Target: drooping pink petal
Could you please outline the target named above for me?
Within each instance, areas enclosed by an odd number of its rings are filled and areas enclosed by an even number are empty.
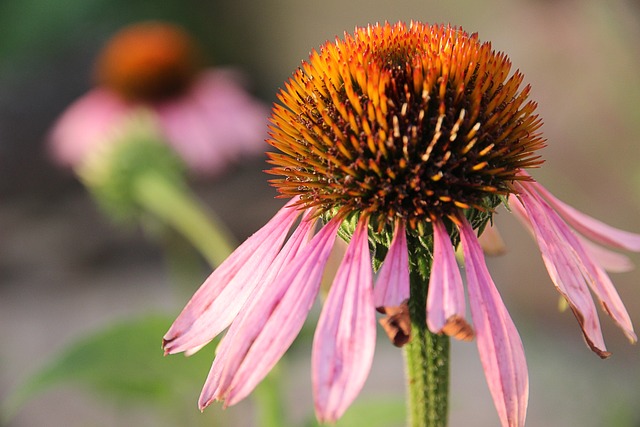
[[[526,183],[527,187],[533,188],[574,228],[583,235],[596,242],[616,248],[629,250],[636,252],[640,252],[640,234],[628,232],[611,226],[587,215],[577,210],[553,196],[545,187],[534,181]]]
[[[596,309],[588,288],[586,272],[583,264],[575,255],[575,248],[565,241],[555,222],[550,219],[555,213],[552,208],[546,207],[527,190],[525,186],[519,186],[520,192],[519,196],[511,198],[512,206],[519,206],[528,220],[541,252],[543,260],[552,281],[558,290],[566,299],[580,325],[587,343],[595,353],[604,358],[610,355],[606,350]]]
[[[432,333],[443,333],[455,336],[460,339],[470,340],[473,336],[472,328],[465,321],[465,298],[462,278],[457,264],[453,247],[447,230],[442,220],[432,221],[433,229],[433,259],[429,283],[427,299],[427,324]]]
[[[93,152],[99,146],[117,134],[115,129],[133,108],[122,100],[116,95],[107,90],[101,89],[94,89],[77,100],[70,106],[66,110],[54,125],[49,136],[51,153],[55,160],[63,166],[76,168],[85,160],[87,155]]]
[[[335,422],[345,411],[362,389],[370,370],[374,355],[376,332],[376,322],[372,291],[372,268],[368,242],[368,220],[361,217],[339,268],[320,316],[314,339],[312,354],[312,376],[316,415],[321,422]]]
[[[278,253],[289,230],[301,212],[292,206],[298,199],[294,198],[283,208],[262,228],[240,245],[206,280],[190,300],[164,337],[163,346],[167,355],[195,348],[207,343],[228,326],[236,316],[244,303]]]
[[[245,320],[241,336],[243,340],[236,340],[239,347],[230,350],[225,374],[233,378],[230,382],[223,395],[226,405],[233,405],[248,395],[272,368],[287,350],[301,329],[319,291],[323,271],[335,239],[337,230],[342,220],[336,217],[324,226],[307,245],[302,248],[265,291],[260,302]]]
[[[535,238],[534,230],[533,229],[527,213],[520,201],[515,194],[510,194],[508,198],[509,204],[509,208],[515,215],[517,219],[521,221],[521,222],[530,233]]]
[[[528,375],[523,346],[518,333],[504,305],[484,262],[482,250],[472,229],[466,219],[462,219],[462,223],[459,228],[464,255],[470,306],[475,329],[480,357],[491,394],[503,427],[517,427],[524,426],[528,400]]]
[[[612,251],[589,240],[579,235],[577,236],[585,250],[589,255],[591,259],[607,271],[616,273],[627,272],[633,270],[634,265],[630,258],[620,253]]]
[[[483,250],[486,255],[495,256],[504,254],[506,251],[506,246],[497,228],[494,224],[487,224],[482,233],[478,238],[480,244]]]
[[[384,261],[378,272],[376,283],[375,287],[373,291],[374,304],[376,308],[387,307],[397,307],[410,297],[409,288],[409,270],[408,253],[405,224],[401,221],[397,221],[395,226],[393,238]]]
[[[632,270],[634,266],[631,260],[624,255],[610,250],[591,241],[581,235],[576,235],[582,245],[589,255],[591,259],[604,269],[611,272],[626,272]],[[515,195],[511,194],[509,197],[510,207],[512,211],[532,235],[535,239],[535,235],[526,212]]]
[[[631,343],[637,342],[637,336],[634,331],[632,323],[628,313],[618,293],[606,272],[597,265],[586,261],[587,267],[595,279],[589,283],[593,292],[595,293],[605,311],[623,331]]]
[[[200,396],[199,405],[201,410],[210,404],[213,400],[222,399],[224,395],[229,389],[238,366],[251,344],[247,339],[247,334],[256,329],[252,326],[254,312],[271,297],[272,284],[276,278],[282,271],[296,256],[308,241],[316,221],[305,217],[281,250],[258,285],[245,304],[216,349],[216,356]]]
[[[624,332],[632,343],[637,341],[629,315],[624,305],[610,279],[601,267],[594,261],[583,247],[580,241],[558,214],[537,194],[529,191],[526,184],[521,186],[524,190],[523,203],[530,203],[534,205],[546,218],[557,235],[556,239],[565,246],[565,250],[570,254],[581,271],[586,282],[602,304],[603,308]],[[531,200],[528,202],[524,202],[524,200]]]
[[[555,222],[557,228],[565,242],[570,245],[575,251],[575,256],[582,264],[588,277],[587,283],[601,303],[603,308],[622,330],[631,342],[637,341],[629,315],[621,299],[609,277],[600,266],[593,262],[576,237],[560,217],[551,215],[551,220]]]

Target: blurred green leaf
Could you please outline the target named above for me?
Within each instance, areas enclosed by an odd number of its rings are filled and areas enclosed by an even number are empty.
[[[357,401],[347,410],[343,417],[334,424],[330,424],[334,427],[360,427],[364,426],[371,427],[401,427],[405,425],[406,402],[400,398],[394,397],[385,399],[368,399]],[[321,427],[325,425],[317,422],[315,418],[308,423],[307,427]]]
[[[103,39],[124,25],[135,21],[155,19],[166,20],[189,26],[197,19],[202,19],[198,2],[194,2],[182,0],[61,0],[57,1],[41,0],[1,0],[0,5],[0,26],[3,35],[0,39],[0,62],[22,61],[26,58],[42,55],[47,55],[58,51],[68,45],[81,46],[85,40],[93,41]]]
[[[161,338],[169,327],[173,319],[163,315],[153,315],[133,320],[121,322],[73,344],[15,390],[3,404],[2,413],[5,422],[31,398],[55,386],[70,382],[87,386],[105,396],[127,404],[145,403],[157,405],[160,410],[176,411],[176,403],[189,402],[189,409],[195,409],[195,400],[212,361],[211,347],[207,347],[192,357],[174,356],[164,357],[161,348]]]
[[[0,42],[0,52],[4,60],[12,59],[29,55],[46,53],[47,49],[65,39],[70,29],[80,28],[91,10],[102,6],[106,0],[64,0],[57,2],[51,2],[44,0],[8,0],[0,3],[0,25],[3,30],[3,36]]]

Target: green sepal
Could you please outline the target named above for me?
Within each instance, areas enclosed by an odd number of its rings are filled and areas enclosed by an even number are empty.
[[[433,247],[433,228],[429,222],[420,222],[415,230],[407,229],[407,240],[410,262],[417,272],[423,272],[430,269]],[[372,260],[374,271],[379,269],[387,253],[393,237],[394,224],[384,224],[381,230],[376,226],[370,224],[368,236],[370,248],[372,252]],[[487,196],[484,201],[483,209],[467,209],[462,212],[471,225],[480,235],[486,226],[491,222],[495,209],[501,204],[507,204],[507,199],[502,196]],[[338,235],[346,242],[350,241],[360,217],[359,213],[354,213],[344,219],[338,231]],[[453,245],[457,246],[460,240],[458,230],[450,220],[444,220]],[[322,219],[327,222],[336,215],[338,209],[334,209],[323,214]]]
[[[98,147],[77,170],[78,175],[102,208],[117,221],[132,221],[145,211],[139,204],[136,183],[139,178],[150,173],[159,175],[176,187],[186,189],[186,166],[171,147],[164,141],[153,118],[142,110],[131,117],[109,141]]]

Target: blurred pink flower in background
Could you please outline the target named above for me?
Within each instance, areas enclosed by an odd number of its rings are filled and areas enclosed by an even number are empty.
[[[146,22],[129,26],[117,33],[107,44],[97,61],[96,78],[98,85],[73,103],[62,115],[52,129],[50,137],[52,155],[57,162],[64,166],[76,168],[99,146],[110,142],[132,114],[142,109],[150,111],[159,132],[181,157],[192,172],[211,176],[224,172],[229,165],[244,155],[264,153],[268,107],[245,91],[242,73],[229,69],[202,69],[200,56],[193,42],[183,30],[170,24],[155,22]]]

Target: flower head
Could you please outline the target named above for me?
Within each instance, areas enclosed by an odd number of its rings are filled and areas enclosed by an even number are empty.
[[[62,165],[74,168],[81,166],[85,159],[101,145],[113,143],[127,126],[131,116],[145,109],[152,117],[159,134],[174,149],[193,172],[206,175],[218,175],[241,155],[262,153],[267,113],[266,107],[247,93],[240,74],[231,70],[202,68],[203,56],[190,36],[180,27],[162,22],[143,22],[126,27],[116,34],[106,44],[96,61],[95,78],[97,86],[72,104],[55,124],[50,137],[53,156]]]
[[[523,179],[518,171],[541,163],[535,151],[544,145],[537,131],[541,122],[534,113],[535,103],[526,101],[529,88],[520,89],[523,76],[519,72],[509,75],[511,65],[507,57],[492,50],[490,43],[483,43],[459,29],[427,26],[415,23],[408,28],[403,25],[369,27],[311,54],[310,60],[295,73],[279,96],[283,105],[274,108],[271,144],[283,152],[270,157],[275,166],[270,172],[284,177],[273,181],[283,195],[300,195],[300,204],[326,211],[337,209],[342,213],[367,212],[377,225],[391,224],[399,217],[412,229],[438,218],[457,216],[461,209],[486,209],[489,197],[510,194],[513,181]]]
[[[628,315],[602,266],[576,231],[600,243],[640,251],[640,236],[616,230],[581,214],[554,198],[524,170],[542,164],[537,152],[544,145],[535,103],[528,100],[529,86],[522,87],[523,74],[511,71],[509,58],[460,29],[412,22],[369,26],[315,50],[286,84],[272,113],[269,142],[278,152],[270,154],[272,181],[283,197],[293,198],[266,226],[251,237],[202,285],[164,337],[165,352],[195,351],[231,324],[220,345],[200,400],[201,408],[218,399],[232,405],[247,395],[284,353],[298,333],[318,293],[322,271],[337,233],[350,241],[323,308],[314,339],[312,363],[315,406],[319,420],[330,421],[339,418],[360,391],[370,369],[375,341],[375,307],[393,316],[403,316],[402,303],[411,297],[409,270],[430,271],[425,309],[429,330],[466,340],[476,339],[488,384],[503,426],[522,426],[527,412],[528,377],[522,342],[488,271],[478,239],[499,204],[508,204],[536,237],[552,280],[574,311],[589,346],[602,357],[607,356],[590,290],[632,341],[636,339]],[[454,255],[454,246],[461,244],[473,326],[467,319],[463,276]],[[406,322],[397,321],[393,340],[400,345],[408,340]],[[326,224],[314,235],[314,226],[321,217]],[[286,236],[300,216],[300,223],[285,244]],[[374,288],[371,266],[379,270]]]
[[[147,22],[124,28],[110,39],[104,47],[97,60],[95,73],[98,84],[120,94],[123,98],[135,101],[153,101],[181,94],[194,82],[200,67],[200,55],[191,37],[179,27],[163,23],[151,23]]]

